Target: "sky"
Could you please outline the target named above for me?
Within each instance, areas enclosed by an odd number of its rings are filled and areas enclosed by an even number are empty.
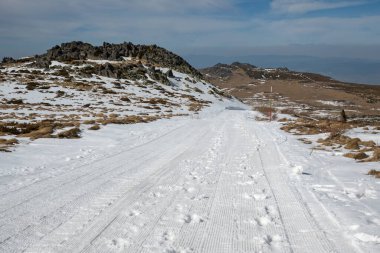
[[[104,41],[115,43],[127,41],[144,44],[156,44],[183,55],[205,54],[224,55],[269,54],[304,55],[357,58],[380,60],[380,0],[93,0],[89,1],[73,0],[0,0],[0,57],[8,56],[17,57],[43,53],[52,46],[68,41],[79,40],[99,45]]]

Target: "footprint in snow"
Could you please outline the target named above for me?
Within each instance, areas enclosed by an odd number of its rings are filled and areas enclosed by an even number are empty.
[[[258,225],[262,227],[264,227],[273,222],[272,219],[268,216],[265,216],[257,218],[255,220],[257,224]]]
[[[237,184],[241,186],[252,185],[256,184],[257,182],[253,180],[249,180],[249,181],[242,182],[242,181],[237,182]]]
[[[173,248],[171,245],[171,247],[164,250],[163,253],[190,253],[194,252],[194,250],[189,248]]]
[[[159,198],[163,196],[162,195],[160,192],[151,192],[151,196],[155,198]]]
[[[192,193],[196,191],[197,190],[193,187],[184,187],[183,190],[188,193]]]
[[[192,197],[191,200],[200,201],[200,200],[209,199],[209,196],[205,195],[206,194],[202,194],[196,197]]]
[[[200,223],[204,222],[204,219],[198,215],[197,214],[193,214],[183,215],[184,214],[180,215],[180,220],[181,222],[190,224],[193,223]]]
[[[266,214],[272,216],[277,215],[277,209],[273,206],[265,206],[265,207],[264,209]]]
[[[251,195],[247,193],[244,193],[243,196],[243,198],[248,199],[253,199],[257,201],[261,201],[267,199],[268,199],[271,197],[263,193],[256,193]]]
[[[256,174],[248,175],[249,178],[254,179],[254,180],[259,179],[259,178],[265,176],[261,173],[257,172]]]
[[[283,241],[281,236],[279,235],[272,235],[274,236],[269,235],[265,235],[262,239],[263,239],[263,242],[269,246],[273,246],[273,244],[279,243]]]
[[[119,238],[111,240],[108,244],[109,247],[115,249],[119,250],[123,250],[124,249],[130,245],[130,242],[127,240],[122,238]]]
[[[127,215],[131,217],[136,216],[138,216],[142,213],[138,210],[133,210]]]
[[[163,240],[166,241],[173,242],[175,239],[175,234],[171,231],[165,231],[162,236]]]

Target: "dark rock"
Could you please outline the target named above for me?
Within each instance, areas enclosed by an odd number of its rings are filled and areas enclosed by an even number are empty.
[[[112,44],[104,42],[102,46],[94,46],[90,44],[78,41],[74,41],[69,43],[64,43],[59,46],[58,45],[48,50],[46,54],[40,55],[35,57],[35,66],[43,68],[47,68],[52,60],[66,62],[76,61],[90,59],[99,59],[117,61],[123,61],[122,57],[135,57],[143,61],[151,64],[169,68],[198,77],[202,77],[201,73],[191,66],[183,59],[177,55],[163,48],[153,45],[134,45],[134,44],[125,42],[121,44]],[[100,70],[108,75],[116,75],[111,69],[109,65],[104,69]]]
[[[4,57],[2,61],[3,64],[8,63],[15,63],[16,61],[14,58],[10,57]]]
[[[345,122],[343,123],[347,122],[347,117],[345,112],[343,108],[341,111],[341,115],[340,116],[341,122]]]
[[[174,78],[174,75],[172,70],[171,69],[166,72],[167,77],[172,78]]]
[[[108,63],[107,63],[103,65],[99,65],[98,70],[98,75],[109,77],[116,78],[121,78],[118,75],[117,71],[113,66],[112,64]]]

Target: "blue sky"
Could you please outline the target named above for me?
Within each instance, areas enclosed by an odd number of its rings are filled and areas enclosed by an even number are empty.
[[[19,57],[43,52],[56,44],[67,41],[80,40],[100,45],[103,41],[118,43],[129,40],[134,43],[157,44],[181,54],[218,54],[222,55],[256,53],[295,54],[373,59],[380,59],[380,0],[173,0],[95,0],[89,1],[67,0],[0,0],[0,57],[7,56]]]

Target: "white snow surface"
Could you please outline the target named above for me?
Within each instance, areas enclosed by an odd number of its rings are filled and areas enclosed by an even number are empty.
[[[326,105],[337,106],[344,106],[345,104],[343,102],[335,101],[319,100],[316,101],[318,102]]]
[[[348,136],[352,138],[359,138],[364,141],[374,141],[378,146],[380,143],[380,131],[372,128],[368,128],[368,130],[366,130],[362,127],[358,127],[360,128],[355,128],[351,129],[345,133]]]
[[[160,120],[146,124],[124,125],[109,125],[96,132],[86,131],[82,139],[74,140],[41,139],[19,147],[13,153],[0,153],[0,252],[251,252],[380,252],[379,180],[364,174],[379,163],[356,164],[351,160],[324,152],[314,151],[311,156],[308,146],[297,141],[296,137],[281,131],[278,123],[258,122],[254,120],[256,114],[247,110],[226,110],[223,103],[210,107],[195,118],[185,117]]]

